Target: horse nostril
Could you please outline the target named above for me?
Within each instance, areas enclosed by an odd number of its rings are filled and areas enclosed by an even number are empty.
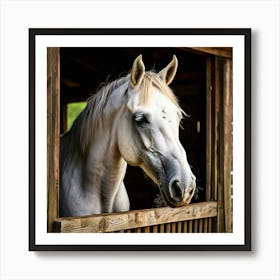
[[[177,201],[181,201],[183,197],[183,193],[178,180],[175,180],[171,182],[169,187],[170,195],[173,199]]]

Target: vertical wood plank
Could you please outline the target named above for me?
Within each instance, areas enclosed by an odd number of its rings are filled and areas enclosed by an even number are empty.
[[[168,223],[166,225],[165,231],[166,233],[170,233],[171,231],[171,225],[172,224]]]
[[[204,219],[203,232],[206,233],[208,232],[208,218],[206,218]]]
[[[231,60],[226,59],[224,65],[224,69],[223,74],[224,72],[223,83],[223,129],[224,133],[223,150],[223,173],[224,201],[225,223],[225,232],[232,232],[232,213],[231,190],[231,175],[232,153],[232,122],[233,118],[232,105],[232,64]]]
[[[216,139],[217,137],[216,144],[217,144],[216,149],[216,169],[215,167],[216,187],[217,190],[216,195],[216,199],[218,202],[217,228],[217,232],[225,232],[224,217],[225,217],[224,212],[224,193],[223,178],[224,174],[223,171],[224,167],[223,156],[223,144],[224,140],[223,125],[223,69],[223,63],[224,63],[222,59],[216,56],[215,61],[215,92],[216,124]]]
[[[212,152],[211,154],[212,146],[212,124],[212,94],[213,90],[212,75],[213,77],[212,70],[212,61],[211,57],[208,57],[206,61],[206,201],[212,200],[211,199],[212,192],[211,189],[211,168],[212,156],[211,158]]]
[[[188,232],[188,223],[189,222],[185,221],[183,223],[183,232],[186,233]]]
[[[135,231],[137,233],[141,233],[141,228],[136,228]]]
[[[204,219],[199,219],[199,225],[198,232],[201,233],[203,232]]]
[[[231,185],[231,175],[232,153],[232,64],[231,60],[219,58],[217,58],[216,61],[217,76],[219,76],[219,85],[218,83],[219,91],[219,100],[220,114],[218,132],[218,147],[219,145],[218,154],[219,155],[218,162],[218,204],[217,227],[217,232],[232,232],[232,218]]]
[[[177,225],[177,232],[180,233],[182,232],[182,222],[178,222]]]
[[[154,225],[156,226],[153,226],[153,233],[157,233],[158,231],[158,225]]]
[[[193,220],[189,220],[191,221],[188,221],[188,232],[191,233],[193,232]]]
[[[150,227],[144,227],[144,232],[146,233],[150,233]]]
[[[175,222],[171,224],[171,231],[172,233],[176,233],[176,222]]]
[[[160,226],[160,233],[164,233],[165,231],[164,227],[165,228],[164,224],[160,224],[159,228]]]
[[[218,156],[219,138],[219,134],[220,122],[219,124],[220,116],[220,97],[221,93],[220,76],[220,71],[219,58],[215,56],[215,63],[214,67],[215,71],[214,79],[215,79],[214,93],[214,97],[212,100],[213,112],[214,112],[213,116],[212,125],[212,163],[211,167],[212,171],[211,170],[212,182],[212,196],[214,200],[218,200],[218,159],[219,161]]]
[[[194,233],[197,233],[198,231],[198,220],[196,220],[198,219],[194,220],[193,225],[193,229]]]
[[[208,218],[208,232],[211,233],[212,231],[212,220],[213,222],[212,218]]]
[[[59,146],[60,124],[60,48],[48,48],[47,51],[47,131],[47,177],[47,188],[48,200],[47,215],[48,219],[47,226],[47,232],[54,232],[53,224],[54,220],[58,218],[59,184]]]

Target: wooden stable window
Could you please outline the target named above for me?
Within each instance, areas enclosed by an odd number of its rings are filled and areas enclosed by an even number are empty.
[[[48,135],[47,144],[48,156],[47,160],[48,176],[47,184],[48,192],[48,232],[111,232],[123,230],[127,232],[232,232],[232,204],[231,200],[232,184],[231,177],[232,165],[232,48],[183,48],[187,52],[195,52],[205,57],[206,66],[206,96],[205,137],[206,144],[205,169],[206,201],[193,204],[176,209],[165,207],[152,209],[136,210],[120,213],[94,215],[76,218],[72,217],[64,218],[59,218],[59,145],[61,126],[65,126],[65,115],[61,114],[60,101],[60,48],[48,48],[47,55],[48,94],[47,101],[47,108]],[[201,128],[199,123],[199,132]]]

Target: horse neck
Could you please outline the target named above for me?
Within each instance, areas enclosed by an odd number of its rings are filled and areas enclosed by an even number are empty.
[[[95,129],[91,136],[86,148],[87,152],[82,156],[83,174],[83,183],[88,191],[101,193],[103,198],[110,200],[116,193],[124,178],[127,164],[126,163],[119,152],[117,140],[117,121],[123,113],[124,107],[124,94],[127,87],[127,83],[123,83],[122,85],[116,88],[111,93],[106,99],[107,101],[102,111],[102,115],[96,117],[96,119],[100,119],[100,122],[95,124]]]
[[[93,140],[88,149],[88,152],[84,160],[85,165],[87,172],[85,173],[89,174],[89,181],[92,173],[94,174],[102,179],[102,182],[107,182],[108,180],[112,182],[112,178],[116,178],[120,171],[126,168],[126,164],[121,155],[118,148],[116,132],[116,127],[107,127],[107,128],[103,126],[102,134],[96,134]]]
[[[117,127],[112,125],[115,116],[113,114],[110,121],[110,118],[106,120],[102,127],[102,133],[97,132],[88,149],[88,153],[83,162],[83,168],[84,172],[83,176],[83,184],[86,191],[95,195],[99,196],[102,201],[102,212],[112,212],[113,203],[120,186],[122,183],[124,178],[127,165],[120,153],[118,148],[116,131]]]

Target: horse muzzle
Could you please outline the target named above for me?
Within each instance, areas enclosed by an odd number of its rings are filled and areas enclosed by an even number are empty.
[[[167,191],[163,191],[164,197],[168,205],[172,207],[177,207],[189,204],[195,192],[196,186],[195,179],[191,178],[193,179],[187,187],[181,183],[179,179],[175,178],[174,178],[172,179],[171,179],[168,185]]]

